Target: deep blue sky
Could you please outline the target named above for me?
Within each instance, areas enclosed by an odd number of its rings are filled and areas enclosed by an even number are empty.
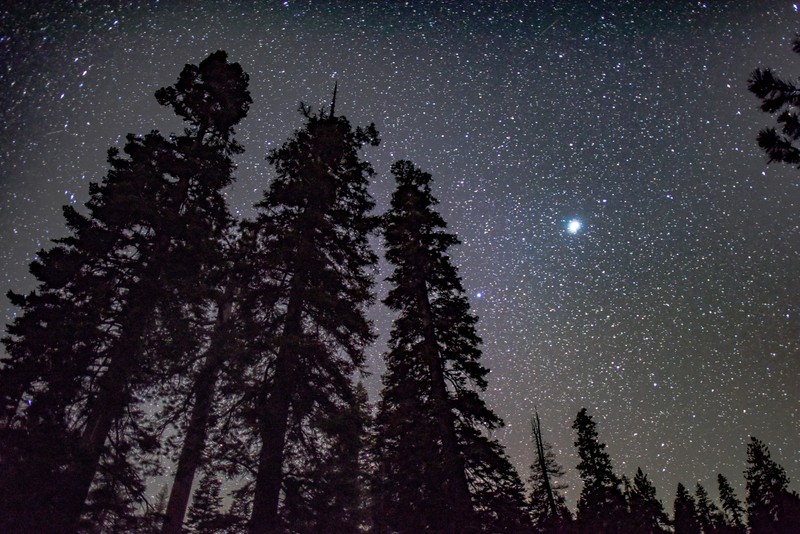
[[[484,345],[484,362],[491,370],[486,400],[509,423],[498,435],[521,471],[532,461],[528,419],[538,405],[546,435],[569,473],[571,502],[579,492],[570,424],[584,405],[595,418],[618,473],[631,475],[640,465],[670,508],[678,480],[691,487],[699,480],[716,496],[716,474],[720,471],[742,488],[747,436],[762,438],[793,479],[800,477],[800,223],[800,170],[767,165],[754,140],[758,130],[771,122],[745,88],[748,75],[757,66],[773,66],[787,78],[800,74],[800,60],[789,48],[800,19],[793,2],[543,2],[514,0],[506,2],[360,1],[210,2],[16,2],[0,11],[0,267],[3,289],[30,290],[26,267],[38,249],[65,232],[60,206],[87,201],[88,182],[102,180],[107,147],[120,144],[127,132],[174,131],[182,126],[153,99],[155,89],[173,83],[182,67],[222,48],[250,74],[254,104],[237,133],[247,152],[238,159],[237,184],[228,192],[232,210],[246,217],[272,175],[264,157],[268,148],[282,142],[303,122],[296,110],[300,100],[317,107],[328,103],[334,79],[340,84],[337,110],[357,125],[375,121],[384,143],[365,152],[379,173],[372,190],[382,210],[393,187],[387,170],[395,159],[410,159],[433,175],[442,213],[464,244],[452,252],[472,299]],[[379,385],[381,344],[371,350],[373,400]],[[378,305],[372,314],[380,330],[387,331],[392,318]],[[572,218],[583,224],[575,234],[566,231]],[[6,322],[15,313],[3,299]]]

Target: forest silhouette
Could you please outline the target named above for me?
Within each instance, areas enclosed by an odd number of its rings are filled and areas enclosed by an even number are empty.
[[[30,268],[39,285],[29,294],[8,293],[19,312],[3,340],[8,354],[0,364],[0,532],[12,533],[134,532],[139,533],[556,533],[800,533],[800,496],[788,489],[789,478],[761,440],[749,438],[744,469],[746,494],[741,501],[726,477],[718,475],[717,500],[700,484],[690,489],[680,483],[668,511],[641,467],[630,477],[616,473],[592,415],[582,408],[573,423],[582,487],[574,512],[565,503],[564,467],[558,462],[538,413],[531,414],[531,467],[522,480],[493,432],[504,423],[482,399],[487,383],[476,319],[448,250],[459,243],[436,208],[431,175],[406,159],[390,168],[396,185],[387,212],[379,215],[368,189],[375,172],[363,152],[381,141],[374,125],[354,126],[336,110],[336,88],[330,105],[317,110],[300,103],[303,125],[266,156],[274,171],[251,220],[237,220],[227,208],[224,191],[234,180],[233,157],[244,150],[233,131],[252,104],[246,73],[221,50],[182,70],[176,83],[155,92],[156,100],[186,122],[181,134],[128,135],[123,150],[109,149],[106,177],[90,186],[86,209],[63,208],[68,235],[40,252]],[[793,110],[800,104],[800,89],[766,70],[755,70],[748,86],[779,125],[760,132],[757,141],[772,162],[800,165],[800,122]],[[380,236],[391,272],[385,305],[394,312],[379,400],[371,404],[359,379],[365,371],[365,351],[378,336],[365,313],[373,304],[377,257],[371,237]],[[147,497],[148,482],[166,476],[170,482],[154,501]]]

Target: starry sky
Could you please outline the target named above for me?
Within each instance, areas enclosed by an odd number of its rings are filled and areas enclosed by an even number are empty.
[[[545,435],[568,472],[570,503],[580,490],[571,424],[581,406],[593,415],[618,475],[646,471],[670,510],[677,483],[702,483],[716,497],[716,473],[723,472],[742,493],[746,442],[751,434],[764,441],[800,489],[800,221],[800,170],[767,163],[754,140],[759,129],[771,123],[745,85],[753,68],[771,66],[788,79],[800,74],[800,62],[789,45],[800,24],[797,4],[786,1],[655,2],[613,1],[195,1],[71,1],[5,2],[0,11],[0,265],[3,293],[34,288],[26,267],[39,249],[66,232],[60,206],[86,202],[89,182],[103,179],[107,147],[121,145],[127,132],[179,131],[181,123],[153,99],[155,89],[174,83],[182,67],[222,48],[249,73],[254,104],[236,133],[247,151],[237,159],[237,182],[227,193],[232,212],[246,218],[272,175],[264,155],[303,124],[296,107],[301,100],[317,108],[329,102],[334,80],[340,85],[336,111],[357,124],[375,123],[384,142],[364,152],[378,172],[372,191],[381,210],[387,207],[393,183],[388,171],[393,160],[409,159],[433,175],[441,212],[464,243],[451,252],[480,321],[485,365],[491,369],[485,400],[508,424],[496,434],[525,478],[532,458],[529,418],[538,406]],[[370,314],[384,335],[370,351],[370,392],[377,399],[383,346],[392,317],[378,304]],[[2,296],[5,323],[16,312]]]

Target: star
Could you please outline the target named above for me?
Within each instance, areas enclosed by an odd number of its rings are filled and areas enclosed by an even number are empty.
[[[577,219],[571,219],[567,224],[567,231],[571,234],[575,234],[579,232],[583,226],[581,221]]]

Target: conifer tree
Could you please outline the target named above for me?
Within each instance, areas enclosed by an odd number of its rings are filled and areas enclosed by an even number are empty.
[[[778,533],[789,532],[800,524],[800,497],[795,493],[788,490],[789,479],[786,474],[784,468],[771,459],[768,447],[756,437],[752,437],[747,449],[747,468],[745,473],[747,497],[746,498],[748,522],[751,531],[757,533]]]
[[[164,516],[166,511],[168,496],[168,487],[164,485],[156,496],[152,505],[148,505],[140,519],[136,530],[131,532],[145,534],[154,534],[160,531],[162,527]]]
[[[311,534],[322,532],[341,534],[358,532],[366,527],[364,502],[366,498],[366,484],[364,456],[369,418],[366,389],[359,383],[356,387],[356,398],[353,404],[333,407],[333,411],[317,413],[302,439],[290,439],[293,443],[305,442],[298,455],[287,452],[293,462],[286,475],[283,505],[285,521],[291,531],[298,534]]]
[[[81,530],[90,531],[94,529],[101,532],[123,532],[132,531],[143,522],[143,518],[137,515],[139,501],[145,490],[145,485],[136,468],[130,452],[134,446],[127,437],[122,424],[118,420],[115,424],[115,434],[109,440],[108,449],[101,459],[96,477],[88,496],[80,526]]]
[[[800,105],[800,88],[793,82],[784,80],[775,76],[771,69],[756,69],[751,75],[748,81],[748,89],[761,100],[761,110],[771,114],[777,114],[776,121],[780,127],[780,134],[773,128],[766,128],[759,132],[757,139],[758,144],[768,156],[768,163],[781,162],[796,166],[800,165],[800,148],[796,145],[800,139],[800,120],[797,114],[797,110]],[[792,48],[794,52],[800,54],[800,34],[792,42]]]
[[[247,483],[231,492],[232,502],[229,510],[225,515],[226,524],[228,525],[226,534],[246,534],[248,531],[248,522],[251,514],[252,504],[252,483]]]
[[[729,528],[728,530],[735,533],[740,533],[745,531],[745,526],[743,520],[744,514],[744,510],[733,489],[725,476],[720,473],[717,478],[721,505],[724,515],[724,520]]]
[[[572,427],[577,433],[576,445],[580,462],[577,466],[583,485],[577,508],[577,521],[580,528],[588,532],[608,533],[625,531],[627,519],[625,502],[620,488],[621,480],[613,471],[609,455],[605,450],[605,444],[599,441],[596,425],[584,407],[579,412]]]
[[[377,145],[379,141],[374,126],[353,129],[345,117],[334,115],[334,109],[317,113],[300,104],[307,122],[289,141],[269,154],[268,161],[275,167],[276,176],[258,205],[258,218],[244,227],[252,238],[254,250],[248,260],[252,268],[248,291],[256,309],[266,309],[264,328],[273,332],[262,346],[261,376],[253,390],[255,430],[259,440],[256,477],[249,529],[252,534],[281,530],[279,507],[290,429],[301,427],[318,407],[354,403],[353,373],[363,368],[363,348],[374,339],[370,324],[365,317],[365,308],[371,301],[372,272],[377,260],[367,240],[378,220],[369,214],[375,204],[367,190],[368,180],[374,173],[372,166],[358,155],[365,145]]]
[[[637,468],[631,488],[627,493],[630,512],[630,531],[645,534],[656,534],[668,532],[669,519],[664,510],[663,505],[656,495],[656,489],[641,468]]]
[[[206,470],[200,480],[197,488],[194,493],[186,524],[190,532],[200,534],[220,534],[225,532],[226,526],[225,516],[222,512],[221,482],[213,471]]]
[[[28,296],[11,294],[11,301],[23,310],[4,340],[10,357],[0,374],[0,388],[3,396],[0,439],[4,450],[14,451],[2,457],[3,484],[0,498],[7,507],[0,514],[9,523],[7,531],[74,532],[114,423],[137,401],[137,391],[150,386],[158,372],[169,366],[154,337],[169,333],[163,340],[173,361],[182,358],[193,343],[188,317],[208,296],[203,282],[209,266],[217,262],[218,239],[230,220],[221,190],[233,181],[230,155],[242,149],[232,138],[233,126],[245,116],[250,102],[246,76],[238,64],[228,64],[225,52],[215,52],[197,66],[186,65],[176,85],[157,91],[156,98],[190,123],[183,134],[166,138],[156,131],[143,136],[128,135],[123,158],[115,148],[109,151],[110,170],[101,184],[91,184],[86,216],[67,206],[63,212],[72,235],[57,241],[57,247],[41,252],[30,269],[41,285]],[[34,444],[56,440],[64,444],[60,455],[43,455]]]
[[[180,534],[190,495],[195,473],[203,461],[202,457],[212,416],[212,405],[217,392],[217,383],[224,364],[241,349],[236,341],[241,332],[237,332],[235,325],[237,317],[234,302],[237,291],[236,282],[231,273],[235,270],[235,266],[225,264],[220,277],[220,287],[215,297],[215,304],[213,308],[213,324],[205,349],[194,373],[189,380],[188,390],[181,395],[188,402],[179,402],[181,406],[188,404],[192,407],[187,419],[182,443],[162,528],[162,534]],[[235,250],[230,254],[236,254]]]
[[[721,512],[714,502],[710,498],[704,487],[698,482],[696,486],[695,497],[697,518],[703,534],[716,534],[723,525],[722,516]]]
[[[679,483],[677,487],[676,496],[674,503],[673,510],[674,515],[673,520],[675,534],[701,534],[701,527],[697,517],[697,511],[695,501],[683,484]]]
[[[367,445],[367,433],[370,422],[370,417],[366,390],[360,382],[356,388],[354,402],[328,415],[321,426],[330,439],[329,453],[315,472],[316,486],[311,503],[312,510],[318,518],[316,532],[324,530],[331,533],[344,533],[358,532],[365,524],[365,512],[363,504],[366,497],[366,481],[364,475],[365,468],[363,455]]]
[[[384,356],[387,368],[376,424],[376,445],[377,479],[374,516],[377,532],[511,532],[525,527],[523,486],[500,445],[485,434],[503,423],[486,405],[478,394],[485,389],[488,370],[480,364],[480,340],[475,330],[476,318],[470,313],[469,304],[455,268],[446,251],[459,242],[454,235],[443,231],[447,224],[433,208],[437,203],[430,190],[431,176],[407,161],[397,161],[391,170],[398,184],[383,226],[387,261],[395,267],[388,280],[392,286],[384,303],[399,313],[391,333],[388,352]]]
[[[557,463],[551,445],[543,440],[540,419],[536,411],[531,423],[535,449],[535,460],[530,469],[530,483],[531,491],[529,497],[530,509],[534,527],[541,532],[559,532],[564,530],[571,520],[571,515],[566,505],[565,498],[560,492],[569,486],[557,480],[565,475],[563,467]]]

